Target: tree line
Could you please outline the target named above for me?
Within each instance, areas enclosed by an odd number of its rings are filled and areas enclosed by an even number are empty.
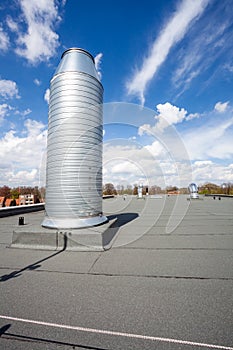
[[[37,196],[42,203],[45,199],[45,187],[41,187],[35,186],[36,187],[24,186],[14,187],[12,188],[6,185],[0,187],[0,197],[10,198],[15,199],[19,198],[19,195],[32,194]],[[115,187],[113,183],[105,183],[102,189],[103,195],[126,195],[137,195],[138,191],[138,185],[126,185],[128,186],[120,185],[116,185]],[[233,195],[233,183],[228,182],[223,184],[219,185],[212,183],[206,183],[202,185],[198,186],[199,192],[201,194],[220,194]],[[163,189],[160,186],[154,185],[152,186],[143,186],[142,192],[144,196],[147,192],[150,195],[165,194],[171,191],[179,191],[180,194],[188,194],[188,188],[179,188],[175,186],[168,186]]]
[[[0,197],[15,199],[19,198],[19,195],[23,195],[32,194],[36,196],[42,203],[44,200],[45,192],[45,188],[43,187],[39,188],[38,186],[33,187],[27,186],[14,187],[12,188],[6,185],[5,185],[1,187],[0,188]]]
[[[198,186],[199,194],[220,194],[233,195],[233,183],[228,182],[223,184],[219,185],[212,183],[206,183],[202,185]],[[126,194],[131,195],[137,195],[138,191],[138,187],[136,184],[132,186],[130,185],[125,186],[121,185],[114,186],[114,184],[110,183],[106,183],[103,187],[103,195],[118,195],[116,194],[122,195]],[[185,187],[179,188],[176,186],[166,186],[163,190],[160,186],[154,185],[149,187],[147,186],[143,186],[142,193],[144,196],[147,192],[150,195],[162,194],[166,194],[169,192],[178,192],[181,194],[189,194],[188,188]]]

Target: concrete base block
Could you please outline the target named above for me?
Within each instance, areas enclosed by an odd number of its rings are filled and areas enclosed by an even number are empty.
[[[117,219],[112,219],[106,223],[98,226],[79,229],[72,229],[62,230],[45,228],[39,225],[26,225],[13,231],[13,238],[10,247],[15,248],[41,249],[44,250],[59,250],[82,251],[103,251],[111,248],[114,237],[117,231],[115,223]]]
[[[57,246],[57,234],[56,230],[50,230],[50,232],[47,228],[46,230],[42,229],[42,231],[39,226],[37,226],[25,225],[25,226],[14,231],[13,232],[12,242],[10,246],[12,247],[23,248],[43,249],[50,250],[56,250]]]

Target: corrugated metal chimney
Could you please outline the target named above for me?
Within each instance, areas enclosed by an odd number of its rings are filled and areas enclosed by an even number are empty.
[[[65,51],[61,57],[61,61],[51,81],[50,90],[48,131],[46,182],[46,202],[45,206],[46,214],[41,226],[53,228],[77,228],[98,225],[108,220],[102,213],[102,147],[103,129],[102,112],[103,88],[97,73],[92,55],[83,49],[72,48]]]

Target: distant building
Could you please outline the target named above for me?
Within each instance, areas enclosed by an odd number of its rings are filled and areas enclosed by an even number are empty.
[[[34,204],[39,202],[38,197],[37,195],[30,194],[26,194],[24,195],[19,195],[19,205],[29,205]]]
[[[180,191],[179,190],[175,190],[173,191],[168,191],[167,193],[168,197],[170,195],[179,195],[180,193]]]
[[[5,197],[4,196],[0,196],[0,207],[4,207],[5,201]]]
[[[15,206],[19,205],[19,199],[15,199],[4,197],[0,197],[0,208],[2,207],[6,207]]]
[[[2,207],[6,207],[24,205],[29,205],[33,204],[38,203],[40,202],[37,195],[29,194],[25,194],[27,195],[19,195],[19,198],[15,199],[9,198],[2,196],[0,196],[0,208]]]
[[[6,198],[4,204],[5,208],[6,207],[12,206],[12,201],[14,201],[10,198]]]

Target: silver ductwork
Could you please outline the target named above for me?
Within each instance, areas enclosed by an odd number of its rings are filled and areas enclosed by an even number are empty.
[[[196,199],[199,198],[198,191],[198,187],[195,183],[191,183],[190,185],[189,183],[188,189],[190,194],[190,198]]]
[[[103,127],[102,114],[103,88],[98,76],[92,55],[83,49],[72,48],[65,51],[61,57],[61,61],[51,81],[50,88],[47,152],[45,217],[41,225],[52,228],[77,228],[98,225],[108,220],[102,213],[102,149]]]

